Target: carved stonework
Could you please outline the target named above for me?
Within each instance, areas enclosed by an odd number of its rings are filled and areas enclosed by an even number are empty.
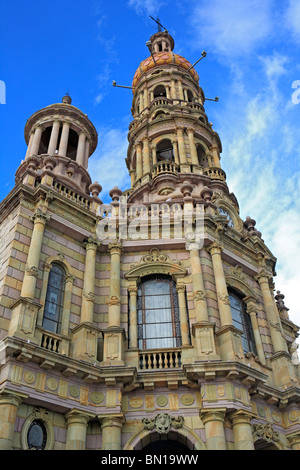
[[[28,276],[32,276],[36,278],[38,277],[38,268],[34,266],[28,266],[26,263],[26,267],[25,269],[26,273]]]
[[[145,418],[142,420],[145,429],[150,430],[156,429],[159,434],[168,434],[172,426],[177,429],[182,428],[184,419],[182,416],[176,418],[169,415],[165,413],[161,413],[154,418]]]
[[[223,294],[219,293],[218,296],[219,300],[224,304],[226,305],[230,305],[230,299],[228,295],[227,294]]]
[[[130,265],[131,269],[126,275],[126,279],[133,279],[150,274],[158,274],[156,273],[167,274],[182,277],[186,276],[186,269],[181,267],[181,262],[172,260],[170,258],[167,254],[160,252],[160,250],[153,248],[150,252],[142,257],[139,263]]]
[[[255,434],[261,439],[269,443],[275,442],[279,442],[280,438],[279,437],[279,433],[275,431],[270,423],[266,423],[268,424],[254,424],[253,429],[254,427]]]
[[[194,293],[194,300],[198,301],[202,301],[205,300],[207,295],[206,294],[204,291],[199,290]]]
[[[86,300],[94,302],[95,300],[95,294],[93,292],[89,292],[83,291],[83,296]]]

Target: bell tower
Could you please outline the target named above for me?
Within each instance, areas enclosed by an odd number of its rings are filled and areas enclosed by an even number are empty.
[[[33,114],[28,120],[25,127],[25,139],[27,146],[27,151],[24,160],[16,172],[16,183],[21,181],[26,184],[35,186],[39,181],[51,187],[56,180],[61,184],[65,183],[75,190],[79,190],[85,194],[89,194],[89,189],[91,181],[88,171],[88,160],[96,148],[98,139],[96,129],[86,115],[72,104],[70,95],[63,96],[62,103],[53,104],[42,109]]]
[[[127,166],[131,176],[130,202],[148,202],[181,196],[180,187],[185,180],[193,184],[195,195],[199,195],[204,186],[208,184],[218,185],[223,191],[228,193],[225,174],[220,165],[220,155],[222,151],[221,141],[209,122],[204,108],[205,96],[199,84],[199,76],[189,61],[174,52],[174,38],[166,31],[157,31],[147,43],[151,55],[141,62],[134,76],[132,84],[133,93],[132,108],[133,120],[129,127],[129,143],[127,159]]]

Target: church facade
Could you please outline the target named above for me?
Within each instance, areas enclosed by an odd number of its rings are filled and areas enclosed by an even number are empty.
[[[167,31],[158,31],[149,40],[150,57],[140,63],[133,79],[132,121],[129,127],[126,164],[131,178],[131,188],[124,192],[115,186],[110,192],[111,204],[105,204],[100,200],[101,184],[92,181],[88,171],[88,161],[98,144],[97,131],[86,115],[73,105],[69,96],[34,113],[25,125],[26,157],[16,172],[15,186],[0,205],[0,449],[93,450],[256,450],[300,450],[300,376],[295,342],[299,329],[290,319],[283,295],[274,289],[276,259],[266,245],[252,218],[240,219],[238,200],[229,190],[220,161],[222,145],[204,110],[205,96],[194,68],[187,60],[174,52],[174,40]]]

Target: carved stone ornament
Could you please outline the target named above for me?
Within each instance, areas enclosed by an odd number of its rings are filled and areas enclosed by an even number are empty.
[[[94,302],[95,300],[95,294],[93,292],[89,292],[83,291],[83,296],[86,300]]]
[[[34,266],[28,266],[26,263],[26,269],[25,267],[26,273],[28,276],[32,276],[36,278],[38,277],[38,268]]]
[[[160,413],[162,414],[158,414],[155,418],[145,418],[142,420],[145,429],[150,430],[156,429],[159,434],[168,434],[170,430],[171,426],[172,426],[177,429],[182,428],[184,419],[182,416],[180,416],[176,418],[169,415],[165,413]]]
[[[194,293],[194,300],[198,301],[202,301],[206,299],[206,293],[203,291],[199,290]]]
[[[221,302],[226,305],[230,305],[230,299],[228,295],[226,294],[227,295],[222,295],[221,293],[217,295],[219,296],[218,297]]]
[[[269,443],[276,442],[280,440],[278,432],[274,431],[272,424],[268,423],[266,424],[254,424],[254,430],[257,436],[265,441]]]
[[[155,248],[153,248],[149,253],[143,256],[137,264],[131,264],[131,270],[124,276],[128,279],[134,279],[140,276],[144,276],[150,274],[156,273],[176,275],[182,277],[186,276],[186,269],[182,268],[180,261],[175,261],[170,259],[168,255]]]

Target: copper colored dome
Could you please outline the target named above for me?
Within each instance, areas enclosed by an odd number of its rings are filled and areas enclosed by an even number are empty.
[[[157,66],[160,66],[172,64],[180,67],[184,69],[184,70],[188,70],[191,66],[190,62],[188,60],[181,56],[172,52],[160,52],[154,54],[155,63],[152,56],[148,57],[148,58],[141,62],[135,74],[133,79],[132,86],[134,88],[136,87],[142,74],[148,71]],[[189,73],[193,79],[197,82],[199,81],[199,76],[193,67],[189,71]]]

